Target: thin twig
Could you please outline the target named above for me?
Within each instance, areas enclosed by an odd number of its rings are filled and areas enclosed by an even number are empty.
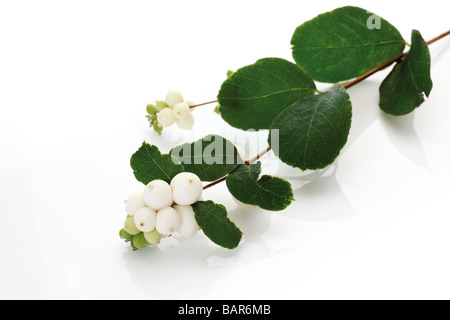
[[[245,165],[250,165],[257,161],[258,160],[272,149],[271,148],[270,146],[268,147],[263,151],[253,158],[245,162]]]
[[[428,41],[427,44],[429,45],[449,35],[450,35],[450,30],[440,35],[435,38]]]
[[[254,163],[271,150],[271,148],[270,146],[253,158],[249,160],[245,161],[245,165],[250,165]],[[222,182],[226,180],[227,178],[227,176],[224,177],[207,185],[203,188],[204,190],[209,188]]]
[[[192,108],[190,109],[195,108],[201,106],[210,104],[219,102],[216,100],[208,102],[195,105],[189,107]]]
[[[342,86],[346,89],[347,89],[364,80],[381,70],[389,66],[403,58],[407,53],[405,52],[385,63],[375,68],[363,75],[344,85]],[[449,35],[450,35],[450,30],[446,32],[433,39],[428,41],[427,44],[429,45]]]

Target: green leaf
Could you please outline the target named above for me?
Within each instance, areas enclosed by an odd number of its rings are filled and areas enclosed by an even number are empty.
[[[269,142],[274,153],[284,162],[294,167],[297,167],[303,170],[311,169],[311,170],[323,168],[331,164],[335,160],[346,143],[351,125],[352,111],[351,101],[345,89],[341,86],[338,86],[328,93],[307,97],[291,106],[282,113],[274,120],[269,137]]]
[[[233,196],[240,201],[246,204],[259,206],[263,209],[273,211],[281,211],[288,207],[294,199],[293,196],[293,192],[290,183],[283,179],[266,175],[259,178],[261,171],[261,163],[257,162],[256,164],[248,165],[242,165],[234,171],[228,175],[226,182],[228,189]]]
[[[406,55],[401,62],[398,63],[387,77],[382,83],[380,87],[380,107],[384,112],[398,116],[407,114],[413,111],[424,102],[424,94],[429,98],[433,85],[430,74],[431,59],[428,45],[422,37],[419,31],[413,29],[412,36],[411,50]]]
[[[239,154],[238,151],[232,142],[218,135],[209,135],[193,143],[187,143],[176,147],[170,151],[170,154],[178,160],[184,166],[185,171],[194,173],[203,181],[214,181],[223,177],[233,170],[239,165],[244,163]]]
[[[228,249],[235,249],[239,244],[242,237],[242,233],[237,227],[227,216],[227,212],[225,207],[210,201],[198,202],[192,205],[195,214],[195,218],[199,226],[203,231],[205,235],[218,245]]]
[[[154,180],[160,179],[170,183],[173,177],[184,170],[183,166],[179,163],[177,159],[169,155],[163,155],[157,147],[144,142],[140,149],[131,157],[131,166],[134,172],[134,174],[137,180],[147,185],[149,183]]]
[[[266,58],[258,61],[255,64],[244,67],[232,74],[222,85],[218,96],[218,100],[220,107],[220,114],[224,120],[234,127],[246,130],[251,129],[259,130],[262,129],[269,129],[275,117],[291,104],[306,96],[314,94],[316,87],[310,76],[296,65],[283,59],[275,58]]]
[[[402,53],[405,46],[405,42],[398,30],[387,21],[363,9],[356,7],[344,7],[320,15],[298,27],[295,32],[291,41],[294,59],[298,65],[311,75],[314,80],[322,82],[334,83],[355,78],[364,74],[376,67],[394,58]],[[373,29],[372,21],[378,22]]]

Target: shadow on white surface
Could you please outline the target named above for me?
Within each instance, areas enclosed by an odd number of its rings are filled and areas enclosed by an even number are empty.
[[[262,214],[258,208],[238,204],[233,210],[229,211],[229,216],[240,228],[244,234],[243,240],[239,247],[233,250],[224,249],[210,242],[202,232],[191,238],[181,238],[173,237],[164,239],[158,247],[148,248],[137,252],[127,249],[123,254],[123,259],[131,277],[131,282],[142,290],[150,297],[156,299],[197,299],[207,297],[216,283],[224,279],[238,267],[260,260],[269,259],[278,254],[283,253],[290,249],[271,251],[262,237],[269,227],[271,218],[270,214]]]
[[[432,57],[431,58],[431,68],[433,69],[450,49],[450,40],[448,39],[444,39],[439,42],[432,45],[434,46],[431,52]]]
[[[307,221],[329,221],[347,218],[356,214],[349,200],[345,195],[339,183],[336,178],[337,164],[328,168],[312,172],[302,176],[288,179],[294,185],[294,196],[296,200],[292,205],[297,206],[297,210],[289,210],[286,216],[290,218]],[[296,189],[295,185],[301,185]]]
[[[399,117],[393,116],[383,113],[380,116],[380,122],[388,137],[396,149],[406,158],[410,161],[426,169],[431,173],[431,168],[426,156],[426,154],[422,143],[414,127],[414,123],[415,113],[414,113]]]
[[[289,211],[286,216],[294,219],[308,221],[329,221],[346,218],[356,215],[355,211],[350,201],[346,196],[336,176],[339,169],[339,158],[330,166],[321,170],[302,172],[296,169],[294,170],[284,167],[280,171],[280,175],[290,181],[293,185],[296,202],[291,205],[296,209]],[[356,87],[350,89],[350,93],[353,107],[353,113],[352,126],[347,144],[342,151],[341,155],[345,153],[351,146],[364,132],[368,128],[377,120],[379,115],[378,106],[373,98],[378,92],[379,82],[367,80],[361,83]]]

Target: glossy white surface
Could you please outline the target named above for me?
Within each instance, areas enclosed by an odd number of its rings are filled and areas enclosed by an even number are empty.
[[[296,26],[320,13],[351,3],[376,12],[398,27],[408,42],[411,29],[417,28],[427,40],[449,29],[448,2],[409,1],[405,12],[404,2],[382,1],[322,1],[306,6],[298,1],[237,1],[82,1],[1,1],[0,6],[0,175],[0,213],[2,229],[0,233],[0,298],[81,299],[292,299],[450,298],[449,252],[450,238],[450,124],[450,38],[431,46],[434,88],[430,99],[413,114],[395,119],[380,112],[377,105],[379,83],[386,71],[349,90],[354,105],[354,120],[348,144],[335,164],[323,171],[302,173],[266,156],[263,160],[267,173],[274,173],[291,181],[295,189],[296,202],[284,212],[272,213],[236,204],[223,184],[205,191],[203,197],[225,205],[231,217],[245,233],[241,246],[232,252],[213,245],[200,233],[189,239],[172,239],[157,249],[134,252],[117,237],[125,216],[123,200],[143,187],[134,177],[128,161],[144,140],[157,145],[165,152],[175,145],[214,133],[231,136],[235,133],[213,112],[214,104],[194,111],[196,125],[192,134],[172,126],[159,137],[150,130],[144,117],[146,104],[163,98],[168,88],[180,90],[187,99],[203,102],[214,100],[228,69],[234,70],[264,57],[281,57],[291,61],[290,40]],[[256,148],[265,149],[263,134],[260,143]]]

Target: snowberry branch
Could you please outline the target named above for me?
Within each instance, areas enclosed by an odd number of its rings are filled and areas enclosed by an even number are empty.
[[[380,71],[396,62],[404,57],[407,53],[405,52],[383,64],[371,70],[365,74],[355,79],[354,80],[343,85],[344,88],[347,89],[366,79],[379,71]],[[450,35],[450,30],[428,41],[427,44],[430,45],[447,36]],[[199,104],[191,106],[190,108],[195,108],[201,106],[219,102],[216,100],[208,102]],[[327,92],[322,92],[325,93]]]
[[[383,64],[375,68],[363,75],[350,82],[349,82],[342,86],[347,89],[359,83],[381,70],[382,70],[396,62],[402,59],[407,53],[405,52]],[[269,146],[255,157],[249,160],[245,161],[245,165],[250,165],[254,163],[271,150],[271,147]],[[450,30],[432,39],[427,42],[428,45],[432,44],[441,39],[449,35],[450,35]],[[204,190],[214,186],[226,180],[227,176],[222,178],[207,185],[203,187]],[[193,108],[205,105],[219,102],[216,100],[214,101],[208,102],[192,106],[190,107]]]

